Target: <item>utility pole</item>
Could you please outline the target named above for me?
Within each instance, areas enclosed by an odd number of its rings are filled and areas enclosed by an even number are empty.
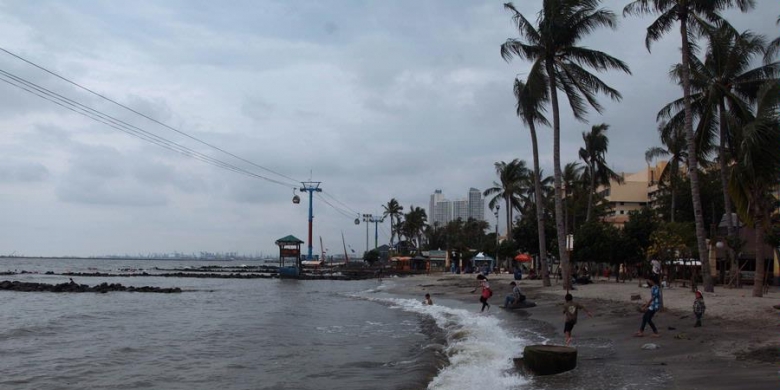
[[[371,216],[370,217],[370,221],[368,222],[371,222],[375,224],[375,248],[373,249],[377,249],[378,245],[378,223],[379,223],[383,222],[384,218],[385,217],[379,218]]]
[[[362,215],[363,219],[363,223],[364,221],[366,224],[366,248],[365,252],[366,254],[369,250],[369,223],[373,222],[373,218],[374,218],[372,214],[364,214]]]
[[[313,260],[312,249],[313,249],[312,240],[313,214],[313,192],[320,192],[323,190],[319,186],[322,182],[314,182],[311,181],[307,182],[302,182],[302,186],[299,191],[304,191],[308,192],[309,196],[309,203],[308,226],[308,249],[307,260]]]

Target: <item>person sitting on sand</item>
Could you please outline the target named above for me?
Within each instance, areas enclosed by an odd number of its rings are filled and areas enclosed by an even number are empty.
[[[579,303],[573,302],[573,296],[568,293],[565,296],[565,302],[563,306],[563,312],[565,316],[564,335],[565,333],[565,344],[567,347],[570,343],[572,338],[571,333],[575,324],[577,323],[578,311],[581,310],[585,311],[589,318],[593,316],[584,306]]]
[[[513,287],[512,292],[506,296],[503,308],[510,308],[511,306],[515,306],[526,300],[525,296],[516,282],[512,281],[509,285]]]
[[[706,308],[701,291],[697,290],[695,292],[695,299],[693,305],[693,310],[696,320],[694,327],[701,327],[701,320]]]
[[[648,277],[647,280],[648,285],[651,286],[651,296],[647,303],[642,306],[643,313],[644,312],[640,329],[635,335],[637,337],[643,337],[646,325],[650,326],[653,332],[652,337],[660,337],[656,327],[652,321],[654,315],[660,308],[661,303],[660,300],[660,289],[653,277]]]
[[[424,297],[423,304],[426,305],[433,305],[433,303],[430,294],[426,293]]]

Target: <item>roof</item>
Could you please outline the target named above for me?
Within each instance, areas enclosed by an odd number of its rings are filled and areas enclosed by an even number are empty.
[[[276,246],[277,245],[282,244],[301,244],[305,242],[292,235],[287,236],[279,239],[275,241]]]

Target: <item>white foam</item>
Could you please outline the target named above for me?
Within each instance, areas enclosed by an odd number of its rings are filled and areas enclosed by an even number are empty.
[[[446,332],[448,343],[444,351],[448,357],[450,364],[441,370],[427,388],[433,390],[478,389],[518,389],[529,381],[514,370],[513,358],[521,356],[523,346],[527,344],[527,340],[513,336],[500,326],[502,321],[494,316],[438,305],[423,305],[420,301],[409,299],[385,298],[368,298],[372,300],[387,302],[396,307],[406,311],[421,313],[432,317],[438,326]]]

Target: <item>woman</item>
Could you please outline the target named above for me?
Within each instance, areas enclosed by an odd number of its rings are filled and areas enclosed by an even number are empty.
[[[480,302],[482,303],[482,307],[481,312],[484,312],[485,308],[490,309],[490,305],[487,301],[492,295],[492,291],[490,288],[488,279],[484,275],[480,274],[476,276],[480,284],[479,288],[481,288]]]

